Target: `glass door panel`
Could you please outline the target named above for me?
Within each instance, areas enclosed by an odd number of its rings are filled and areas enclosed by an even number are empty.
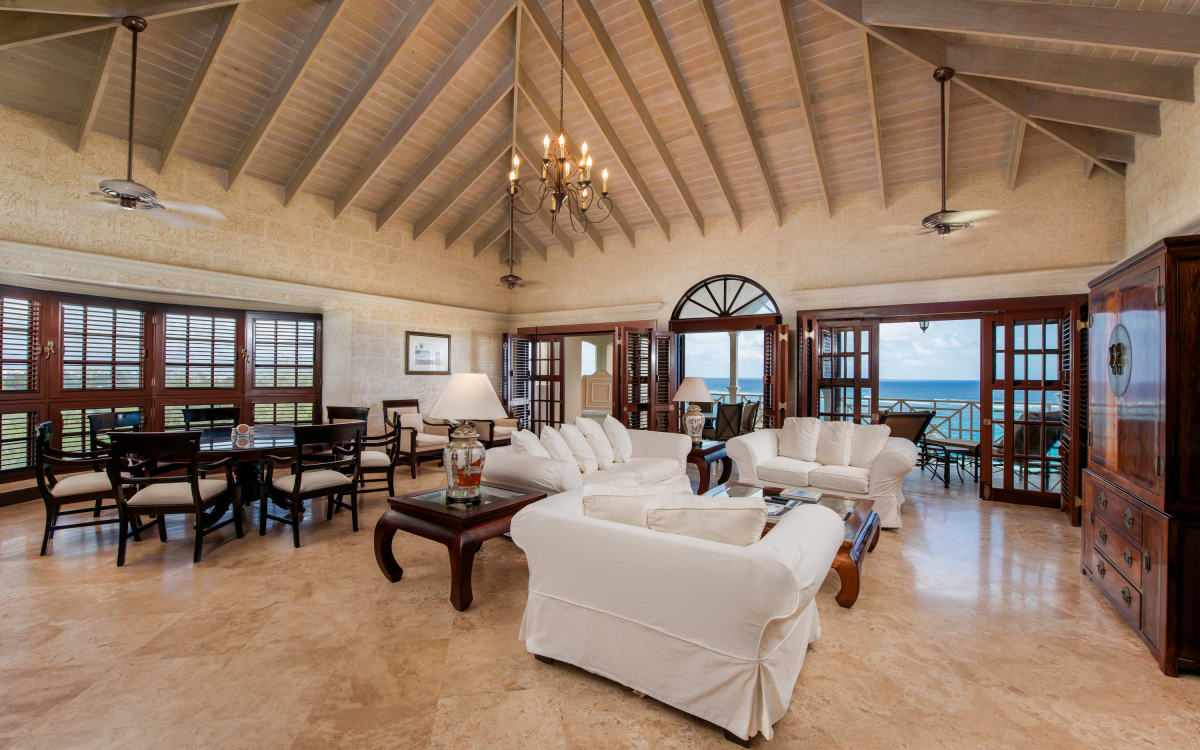
[[[818,418],[829,420],[869,423],[876,419],[878,410],[878,320],[848,320],[844,321],[815,321],[814,337],[816,342],[814,375]]]

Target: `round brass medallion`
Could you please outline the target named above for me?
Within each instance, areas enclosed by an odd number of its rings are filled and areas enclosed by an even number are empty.
[[[1108,341],[1108,383],[1115,396],[1122,396],[1127,389],[1130,381],[1131,367],[1132,363],[1130,338],[1126,329],[1122,324],[1118,324],[1113,328]]]

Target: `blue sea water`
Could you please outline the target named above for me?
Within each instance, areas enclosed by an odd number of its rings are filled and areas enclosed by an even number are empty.
[[[879,397],[883,399],[903,398],[913,400],[951,399],[956,400],[978,400],[980,396],[979,380],[881,380]],[[753,378],[738,378],[739,392],[757,394],[762,392],[762,380]],[[710,392],[727,392],[729,378],[704,378]]]

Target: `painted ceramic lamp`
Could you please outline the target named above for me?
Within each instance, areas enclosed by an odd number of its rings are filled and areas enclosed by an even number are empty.
[[[672,400],[676,402],[689,402],[690,404],[683,419],[686,433],[691,439],[694,447],[699,447],[702,441],[702,435],[705,418],[697,403],[712,403],[712,397],[703,379],[696,377],[686,377],[681,383]]]
[[[447,476],[447,497],[470,500],[479,498],[486,449],[478,441],[478,434],[470,420],[484,420],[505,419],[507,415],[486,375],[478,373],[454,374],[429,413],[429,418],[446,420],[457,424],[443,453],[444,463]]]

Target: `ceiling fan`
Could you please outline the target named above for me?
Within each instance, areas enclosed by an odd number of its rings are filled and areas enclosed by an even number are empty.
[[[153,189],[134,180],[132,175],[134,130],[135,94],[138,36],[147,26],[146,20],[138,16],[125,16],[121,24],[132,32],[132,54],[130,68],[129,118],[127,152],[127,170],[125,179],[104,179],[99,181],[100,193],[90,193],[102,199],[91,204],[99,209],[119,208],[126,210],[149,210],[151,215],[172,225],[185,227],[198,225],[186,219],[168,212],[185,213],[204,218],[222,220],[226,218],[220,211],[207,206],[171,201],[160,200]]]
[[[997,214],[995,210],[972,210],[964,211],[948,210],[946,205],[947,161],[947,133],[946,86],[955,73],[953,68],[942,66],[934,70],[933,77],[940,85],[940,109],[941,125],[939,134],[941,159],[941,210],[931,214],[922,219],[922,228],[916,234],[927,234],[936,232],[941,237],[958,230],[970,227],[973,223]]]
[[[499,278],[499,285],[510,291],[524,287],[528,284],[537,284],[537,282],[528,282],[520,276],[514,273],[515,257],[516,250],[515,245],[515,197],[510,193],[507,199],[510,225],[508,231],[508,250],[507,257],[508,273]]]

